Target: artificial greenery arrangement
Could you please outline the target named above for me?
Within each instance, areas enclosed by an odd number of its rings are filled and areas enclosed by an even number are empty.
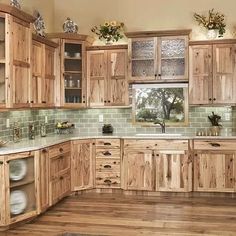
[[[208,13],[208,16],[201,15],[196,13],[194,15],[195,20],[199,23],[197,24],[204,26],[206,29],[211,30],[218,30],[219,34],[219,37],[223,37],[223,35],[225,32],[225,26],[226,28],[225,19],[225,15],[218,12],[215,12],[214,9],[210,9]]]
[[[208,118],[210,121],[212,125],[213,126],[217,126],[221,127],[223,125],[219,124],[220,119],[221,121],[221,116],[218,115],[213,112],[212,111],[212,115],[210,116],[208,116]]]
[[[117,42],[118,40],[123,38],[123,35],[124,23],[122,23],[115,21],[111,21],[109,22],[105,22],[103,25],[95,26],[90,30],[98,36],[100,40],[105,40],[107,44],[114,42]]]

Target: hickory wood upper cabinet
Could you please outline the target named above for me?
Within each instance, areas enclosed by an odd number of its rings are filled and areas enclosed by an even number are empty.
[[[122,185],[125,190],[140,190],[157,191],[188,192],[192,191],[192,161],[190,153],[189,154],[188,140],[125,140],[124,142],[123,171],[123,178]]]
[[[57,77],[59,78],[59,82],[55,89],[57,94],[60,94],[60,97],[56,105],[61,107],[76,108],[82,108],[86,107],[87,103],[86,96],[87,89],[86,72],[86,52],[85,47],[90,46],[94,39],[86,35],[73,34],[67,33],[53,33],[46,35],[61,46],[58,52],[57,59],[56,63],[60,72]]]
[[[30,15],[25,13],[22,11],[8,5],[0,4],[0,73],[0,107],[12,108],[29,107],[30,105],[30,88],[31,66],[31,46],[32,40],[31,27],[31,23],[36,19]]]
[[[194,191],[205,192],[236,192],[236,159],[235,140],[211,140],[213,141],[205,140],[199,141],[194,141]]]
[[[78,141],[73,141],[72,144],[72,150],[71,171],[71,190],[74,191],[89,189],[93,188],[94,186],[95,163],[95,157],[94,153],[95,149],[94,143],[95,144],[93,140],[80,140]]]
[[[1,206],[0,211],[0,226],[4,226],[5,224],[5,209],[6,211],[5,206],[5,180],[4,182],[5,178],[4,165],[4,157],[0,157],[0,202]]]
[[[55,78],[56,73],[55,72],[55,51],[58,46],[59,45],[45,38],[35,35],[33,35],[32,50],[32,66],[31,89],[31,106],[36,107],[54,107],[56,99],[55,94],[55,87],[56,83]]]
[[[128,95],[127,67],[127,46],[123,45],[113,46],[89,47],[87,49],[87,64],[88,86],[88,98],[90,107],[116,106],[127,106],[129,102]]]
[[[189,88],[189,103],[193,105],[224,104],[235,104],[236,102],[236,40],[216,40],[214,41],[196,41],[190,42],[190,64],[189,71],[190,69]]]
[[[137,32],[125,33],[128,38],[129,68],[128,73],[130,82],[137,82],[180,81],[188,81],[188,45],[189,35],[192,30],[175,30],[171,31],[163,31]]]

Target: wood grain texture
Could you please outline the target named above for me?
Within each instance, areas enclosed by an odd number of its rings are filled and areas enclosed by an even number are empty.
[[[117,194],[99,194],[89,193],[83,195],[66,198],[56,206],[40,217],[32,222],[8,231],[6,236],[11,236],[15,235],[22,236],[28,235],[37,236],[42,236],[46,235],[53,236],[60,235],[67,232],[95,235],[101,235],[118,236],[122,235],[135,236],[139,236],[143,235],[148,236],[154,235],[171,236],[181,235],[186,236],[197,236],[201,235],[210,236],[214,236],[218,235],[225,236],[235,235],[236,229],[236,214],[235,199],[217,198],[190,198],[170,197],[124,196]]]
[[[197,45],[195,46],[191,46],[189,52],[190,50],[190,56],[189,54],[190,59],[189,72],[190,70],[189,85],[189,104],[193,105],[200,104],[211,104],[213,99],[212,82],[212,46],[210,45]]]
[[[76,191],[84,189],[89,189],[94,187],[94,178],[95,162],[94,149],[93,140],[84,140],[82,141],[73,141],[72,144],[72,153],[71,174],[71,187],[72,191]]]

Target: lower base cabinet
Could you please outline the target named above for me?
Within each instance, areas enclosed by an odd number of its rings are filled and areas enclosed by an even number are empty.
[[[4,163],[4,157],[0,157],[0,206],[1,204],[0,211],[0,226],[4,226],[5,224],[5,209],[6,211],[5,206],[5,180]]]
[[[94,187],[94,183],[95,161],[95,157],[94,152],[95,148],[95,144],[93,140],[81,140],[77,141],[73,141],[72,144],[72,153],[71,174],[71,190],[73,191],[77,191],[86,189],[90,189]]]
[[[192,191],[192,162],[190,154],[187,150],[183,151],[178,151],[173,150],[169,151],[155,151],[154,154],[156,161],[156,190],[160,191],[183,192],[188,192]]]
[[[124,172],[124,182],[125,184],[124,189],[127,190],[145,190],[150,191],[154,190],[154,167],[153,154],[151,150],[127,150],[125,151],[124,160],[124,164],[123,168]]]
[[[64,197],[69,195],[71,191],[71,145],[69,141],[65,143],[53,146],[48,149],[49,155],[49,194],[50,206],[56,203]]]

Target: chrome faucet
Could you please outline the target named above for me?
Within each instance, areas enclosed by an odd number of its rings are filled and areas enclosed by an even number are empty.
[[[166,131],[166,126],[164,118],[162,121],[157,120],[154,124],[159,124],[161,127],[162,134],[163,133],[167,132]]]

